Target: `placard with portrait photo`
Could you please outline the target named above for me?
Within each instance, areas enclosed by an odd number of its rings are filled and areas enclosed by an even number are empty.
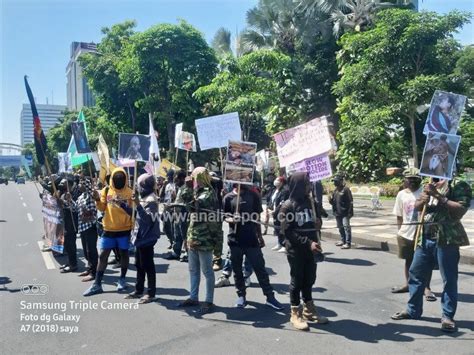
[[[129,160],[144,161],[148,161],[150,156],[150,152],[151,140],[149,135],[134,134],[124,133],[119,133],[119,160],[125,161]]]

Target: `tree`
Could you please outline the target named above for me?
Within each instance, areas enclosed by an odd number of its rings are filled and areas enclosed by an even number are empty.
[[[292,77],[291,58],[279,52],[270,50],[259,50],[243,56],[237,59],[230,56],[223,59],[220,65],[222,69],[209,85],[199,88],[195,93],[195,97],[203,104],[206,115],[233,112],[238,112],[240,117],[244,140],[251,140],[260,137],[259,143],[266,145],[269,143],[268,137],[263,136],[257,128],[263,129],[266,124],[268,133],[274,133],[278,128],[278,124],[285,121],[285,115],[295,118],[297,114],[284,109],[285,95],[289,94],[290,85],[296,85]],[[270,112],[279,113],[272,116]]]
[[[452,38],[452,34],[468,20],[468,14],[454,11],[446,15],[425,12],[419,13],[408,10],[391,9],[379,12],[374,28],[360,33],[346,33],[340,40],[341,49],[338,54],[338,63],[342,77],[334,86],[334,93],[339,97],[338,112],[341,116],[341,129],[338,136],[342,143],[339,150],[340,167],[359,180],[372,179],[382,176],[385,168],[393,161],[397,161],[404,152],[392,153],[381,146],[393,139],[406,139],[402,134],[403,128],[409,125],[413,158],[418,166],[418,150],[416,140],[417,135],[416,122],[425,119],[417,114],[417,107],[429,103],[435,89],[451,90],[456,85],[450,78],[460,54],[460,44]],[[375,154],[380,149],[380,155]]]
[[[223,27],[222,27],[218,29],[218,30],[214,36],[214,37],[211,43],[211,46],[214,50],[219,56],[232,53],[231,46],[231,32],[227,29]]]
[[[200,32],[186,22],[182,21],[177,25],[163,24],[156,25],[141,33],[134,34],[124,48],[122,57],[117,65],[121,86],[141,93],[135,102],[135,106],[140,113],[152,116],[157,119],[158,127],[166,127],[169,151],[173,151],[174,145],[174,132],[175,124],[179,122],[193,122],[200,113],[200,107],[192,95],[199,87],[209,84],[217,69],[217,60],[212,49],[208,45]]]
[[[316,1],[312,0],[296,0],[299,10],[310,16],[316,13],[325,13],[329,15],[333,24],[333,31],[335,36],[338,37],[344,32],[349,31],[362,31],[368,29],[373,25],[375,17],[378,11],[393,7],[411,7],[411,1],[407,0],[379,1],[381,0],[320,0]]]
[[[141,91],[123,84],[120,79],[118,71],[118,65],[123,58],[125,45],[130,42],[131,38],[135,32],[134,28],[137,24],[133,21],[126,21],[109,27],[104,27],[102,30],[104,37],[97,46],[98,50],[98,54],[92,53],[83,54],[79,59],[85,76],[97,99],[97,105],[108,117],[112,121],[118,125],[125,126],[127,131],[134,132],[137,128],[137,122],[147,120],[146,114],[140,118],[134,103],[141,96]]]

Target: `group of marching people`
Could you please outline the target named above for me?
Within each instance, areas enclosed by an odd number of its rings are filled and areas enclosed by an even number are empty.
[[[134,249],[137,274],[135,290],[127,295],[125,299],[137,299],[140,304],[152,302],[156,295],[156,274],[154,260],[154,246],[160,236],[160,221],[170,242],[169,251],[165,259],[188,261],[190,285],[189,297],[180,303],[178,307],[198,307],[201,313],[213,312],[215,288],[231,285],[229,279],[233,272],[237,296],[236,307],[243,308],[247,305],[246,288],[250,286],[250,274],[255,273],[268,306],[276,310],[283,310],[283,306],[275,297],[261,248],[265,246],[263,237],[269,224],[268,214],[273,216],[272,226],[278,242],[273,250],[286,253],[291,277],[289,288],[291,308],[290,323],[298,330],[309,330],[308,321],[325,324],[328,318],[318,315],[312,297],[312,288],[316,279],[317,262],[324,260],[320,243],[321,217],[327,216],[322,205],[322,185],[311,183],[306,173],[295,172],[289,178],[269,176],[261,191],[254,185],[225,184],[205,167],[198,167],[189,173],[168,171],[167,181],[146,173],[139,176],[134,188],[124,168],[115,168],[107,178],[105,186],[94,186],[90,178],[80,174],[67,178],[54,177],[43,184],[43,193],[52,193],[63,210],[64,222],[64,247],[69,262],[61,267],[61,273],[77,272],[76,239],[80,234],[85,259],[88,263],[87,269],[79,274],[84,282],[94,281],[83,295],[90,296],[103,292],[102,281],[112,250],[121,269],[117,287],[118,292],[127,290],[125,279],[129,264],[129,249]],[[407,310],[392,315],[393,320],[418,319],[422,312],[422,296],[433,296],[429,286],[432,270],[437,260],[444,283],[442,302],[442,330],[455,331],[454,315],[457,303],[457,265],[459,261],[459,247],[469,243],[460,220],[466,212],[472,197],[472,191],[466,183],[453,184],[443,181],[421,187],[421,178],[410,170],[405,173],[406,188],[399,193],[394,211],[398,220],[400,250],[405,254],[407,285],[391,290],[396,293],[410,292]],[[336,188],[330,197],[341,238],[337,245],[344,249],[351,248],[350,221],[353,214],[352,197],[341,176],[336,176],[333,181]],[[415,252],[407,253],[415,247],[404,240],[413,238],[414,228],[412,223],[417,221],[417,214],[428,203],[419,245]],[[223,223],[228,223],[228,250],[226,258],[222,261]],[[200,273],[205,277],[205,302],[199,302]],[[267,197],[265,221],[261,223],[262,195]],[[223,273],[216,281],[214,272],[221,269]],[[160,215],[160,202],[164,210]]]
[[[177,306],[182,307],[199,307],[200,312],[207,313],[214,309],[214,288],[224,286],[221,281],[233,273],[237,296],[236,307],[242,308],[247,305],[246,289],[249,285],[249,273],[254,272],[266,299],[266,305],[276,310],[283,310],[283,306],[275,297],[265,265],[265,261],[261,248],[265,246],[259,214],[263,213],[261,191],[255,186],[233,184],[225,186],[216,174],[203,167],[196,167],[188,177],[185,171],[169,172],[166,182],[146,173],[139,176],[134,189],[130,185],[129,176],[123,168],[115,168],[107,178],[105,186],[95,186],[90,178],[80,173],[73,176],[57,177],[43,181],[44,193],[52,193],[63,210],[65,234],[64,249],[68,257],[68,262],[60,268],[62,273],[78,272],[76,237],[80,234],[84,256],[87,261],[87,269],[79,274],[84,282],[93,281],[83,295],[90,296],[103,292],[102,281],[112,250],[120,264],[120,276],[117,283],[117,291],[125,291],[127,287],[125,279],[129,264],[129,249],[134,248],[137,277],[134,291],[127,295],[125,299],[137,299],[140,304],[152,302],[156,295],[156,277],[154,259],[154,246],[160,236],[160,222],[170,242],[170,251],[166,259],[187,261],[190,278],[190,296]],[[326,318],[318,315],[312,299],[312,288],[316,278],[315,254],[321,255],[320,239],[318,227],[321,223],[320,208],[315,208],[311,199],[313,187],[305,173],[294,173],[287,182],[284,177],[278,177],[273,181],[274,189],[265,192],[273,201],[272,205],[278,249],[285,246],[290,269],[291,323],[298,329],[308,329],[307,320],[322,324],[328,322]],[[229,249],[226,259],[222,261],[223,223],[230,224],[227,238]],[[200,273],[204,274],[206,295],[204,302],[199,302]],[[223,269],[223,275],[216,282],[214,272]],[[283,183],[286,187],[275,205],[275,197],[281,193]],[[159,213],[159,203],[163,203],[163,213]]]

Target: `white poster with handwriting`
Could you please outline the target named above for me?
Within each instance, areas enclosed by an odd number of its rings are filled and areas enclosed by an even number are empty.
[[[300,125],[281,132],[274,135],[280,166],[285,167],[293,163],[299,162],[305,159],[326,153],[332,148],[330,135],[328,128],[327,118],[323,116]]]
[[[205,150],[215,148],[227,147],[229,141],[240,141],[242,138],[242,134],[238,112],[207,117],[195,120],[195,122],[198,138],[200,150]]]

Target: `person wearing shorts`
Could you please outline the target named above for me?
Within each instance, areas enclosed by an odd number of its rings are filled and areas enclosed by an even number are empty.
[[[103,231],[98,241],[98,247],[100,251],[99,262],[97,267],[96,278],[93,285],[83,293],[84,296],[89,296],[103,292],[102,285],[102,280],[107,264],[108,258],[112,249],[118,248],[120,254],[121,272],[117,287],[117,291],[124,291],[127,287],[125,280],[126,273],[128,268],[129,260],[128,250],[132,226],[132,217],[124,210],[123,205],[132,206],[132,190],[127,186],[128,176],[123,168],[115,168],[111,174],[110,183],[110,187],[102,190],[100,194],[95,190],[93,194],[98,210],[104,213],[103,220]]]
[[[415,203],[421,194],[422,190],[421,185],[421,177],[417,168],[411,168],[404,171],[405,183],[406,188],[400,191],[397,195],[393,213],[397,217],[398,231],[397,235],[398,253],[399,258],[405,260],[405,285],[393,287],[391,293],[404,293],[408,292],[408,286],[409,270],[414,257],[414,239],[417,228],[416,224],[410,225],[409,223],[418,223],[418,212],[415,208]],[[425,292],[425,299],[428,301],[437,301],[435,296],[430,289],[431,271]]]

